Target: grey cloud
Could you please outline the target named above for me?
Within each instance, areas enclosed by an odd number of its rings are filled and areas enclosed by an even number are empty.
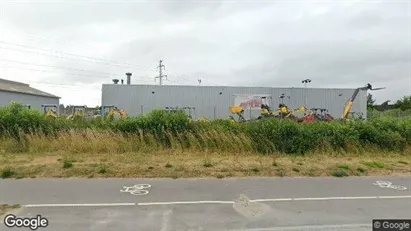
[[[89,2],[65,1],[67,2],[34,2],[30,3],[24,2],[6,2],[3,6],[3,20],[19,27],[41,30],[57,29],[67,27],[83,26],[83,25],[96,23],[100,24],[117,22],[120,23],[130,21],[154,25],[158,23],[169,23],[175,21],[189,21],[194,19],[205,20],[211,20],[214,18],[223,16],[227,14],[226,8],[223,8],[224,12],[219,10],[223,5],[230,10],[230,14],[254,8],[262,7],[267,4],[258,3],[240,2],[235,4],[225,3],[222,1],[152,1],[140,2],[130,1],[108,2],[97,2],[93,1]]]
[[[203,78],[205,84],[269,86],[300,86],[303,78],[313,78],[313,86],[324,87],[353,87],[362,86],[368,82],[387,87],[386,91],[375,93],[378,97],[393,99],[409,92],[411,88],[411,34],[410,3],[336,1],[331,3],[317,2],[247,1],[242,2],[222,1],[164,1],[121,3],[84,3],[34,4],[6,3],[4,19],[13,22],[22,29],[35,28],[45,33],[55,33],[57,37],[64,37],[71,40],[114,46],[103,58],[131,63],[142,68],[124,68],[50,59],[54,65],[115,73],[121,78],[127,70],[133,72],[133,80],[153,82],[159,59],[163,59],[171,81],[195,84],[198,78]],[[78,81],[85,84],[111,81],[112,76],[98,76],[94,78],[61,75],[60,80],[67,83]],[[94,49],[70,51],[93,56]],[[61,43],[57,50],[65,50]]]

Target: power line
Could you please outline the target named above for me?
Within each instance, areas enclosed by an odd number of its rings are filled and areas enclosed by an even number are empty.
[[[58,58],[71,60],[85,62],[103,65],[117,66],[121,67],[125,67],[129,68],[129,66],[118,64],[109,63],[95,60],[94,61],[90,60],[79,59],[68,57],[61,56],[49,54],[46,54],[32,51],[22,50],[17,49],[8,47],[0,47],[0,49],[11,50],[20,52],[36,54],[46,56]],[[134,66],[134,69],[148,70],[150,69],[139,68],[135,68]],[[151,70],[153,70],[152,68]]]
[[[34,69],[30,68],[18,67],[8,66],[4,66],[0,65],[0,67],[15,69],[20,70],[25,70],[41,72],[53,74],[64,74],[76,76],[85,76],[89,77],[100,78],[99,76],[91,75],[81,74],[77,74],[65,72],[62,73],[49,71],[45,70]]]
[[[45,85],[49,85],[61,87],[78,88],[96,88],[101,86],[82,85],[74,85],[62,84],[50,83],[38,82],[34,82],[30,81],[30,84],[36,84]]]
[[[4,30],[12,34],[20,35],[24,35],[25,38],[32,38],[45,40],[50,41],[57,43],[68,44],[73,45],[77,45],[79,48],[80,46],[83,47],[88,48],[99,49],[99,47],[93,45],[75,44],[73,42],[69,41],[59,40],[59,39],[42,36],[40,36],[24,32],[18,32],[8,29],[0,28],[0,30]],[[7,22],[3,20],[2,19],[2,23],[6,23],[12,26],[13,27],[18,27],[8,21]],[[10,2],[15,2],[14,0]],[[5,2],[4,0],[2,1]],[[23,0],[22,2],[24,2]],[[51,2],[53,2],[52,0]]]
[[[0,59],[0,63],[1,61],[6,62],[17,63],[25,65],[29,65],[40,66],[56,68],[66,70],[71,70],[84,72],[88,72],[97,74],[102,75],[100,74],[104,75],[119,76],[116,74],[103,72],[89,71],[81,69],[69,68],[60,67],[51,65],[35,64],[36,63],[23,62],[12,60],[10,60]]]
[[[27,68],[16,67],[4,66],[0,65],[0,69],[2,67],[14,69],[20,70],[35,71],[47,73],[54,74],[64,74],[76,76],[86,76],[95,77],[97,76],[84,75],[80,74],[66,73],[51,72],[51,71],[42,70]],[[136,79],[138,80],[136,81],[144,81],[142,80]],[[144,83],[148,83],[146,82],[141,82]]]
[[[4,41],[0,41],[0,43],[12,45],[25,48],[41,50],[41,51],[50,52],[54,53],[59,54],[67,55],[77,57],[89,59],[99,61],[99,62],[110,63],[113,65],[125,67],[127,67],[142,68],[140,67],[134,66],[134,65],[117,62],[118,63],[109,60],[87,56],[82,55],[74,54],[58,51],[41,48],[36,47],[32,46],[28,46],[26,45],[13,43]]]

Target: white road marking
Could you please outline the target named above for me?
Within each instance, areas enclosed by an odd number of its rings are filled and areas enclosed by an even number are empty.
[[[134,206],[137,204],[135,203],[97,203],[95,204],[33,204],[23,205],[22,207],[28,208],[41,207],[100,207],[119,206]]]
[[[162,205],[190,204],[234,204],[234,201],[175,201],[173,202],[153,202],[131,203],[107,203],[85,204],[31,204],[23,205],[22,207],[30,208],[37,207],[96,207],[119,206],[139,206]],[[357,197],[332,197],[310,198],[286,198],[264,199],[258,199],[250,200],[250,202],[276,202],[299,201],[317,201],[340,200],[353,200],[376,199],[405,199],[410,198],[411,200],[411,195],[405,195],[401,196],[379,196]]]
[[[168,211],[164,213],[163,212],[162,223],[162,227],[161,231],[167,231],[168,229],[168,225],[171,217],[172,211],[173,210],[170,210]]]
[[[242,229],[241,230],[242,231],[271,231],[300,230],[320,230],[324,229],[328,230],[333,229],[337,230],[347,228],[370,228],[373,226],[370,224],[344,224],[340,225],[318,225],[298,226],[290,226],[282,227],[262,228]],[[241,231],[239,230],[231,229],[229,230],[232,231]]]
[[[180,201],[176,202],[152,202],[142,203],[138,203],[136,204],[140,206],[149,205],[166,205],[183,204],[233,204],[236,202],[232,201]]]
[[[137,184],[133,186],[123,186],[123,189],[119,191],[121,192],[125,192],[129,193],[133,195],[145,195],[149,194],[149,190],[143,190],[151,187],[151,185],[147,184]]]
[[[408,189],[404,186],[400,185],[393,185],[392,182],[388,181],[377,181],[372,185],[377,185],[381,188],[389,188],[397,190],[406,190]]]

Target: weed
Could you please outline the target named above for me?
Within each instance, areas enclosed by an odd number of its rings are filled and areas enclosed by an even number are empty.
[[[311,177],[315,177],[316,175],[316,169],[312,168],[311,168],[307,171],[307,175]]]
[[[66,169],[74,167],[73,166],[73,162],[71,161],[65,160],[63,163],[63,168]]]
[[[277,175],[281,177],[287,176],[286,175],[286,171],[282,168],[281,168],[277,170]]]
[[[342,169],[337,169],[333,171],[331,175],[335,177],[345,177],[350,175],[345,171]]]
[[[216,178],[220,179],[224,178],[224,175],[222,174],[218,174],[217,173]]]
[[[208,162],[204,162],[203,165],[205,167],[212,167],[213,165],[211,162],[207,161]]]
[[[336,166],[339,168],[348,170],[349,168],[348,164],[340,164]]]
[[[16,171],[15,173],[11,168],[6,168],[2,170],[1,173],[1,178],[5,179],[8,178],[12,177],[12,176],[16,175]]]
[[[358,171],[361,173],[365,173],[366,171],[367,170],[361,167],[358,167],[357,170]]]
[[[167,168],[172,168],[173,166],[169,163],[168,163],[164,166]]]
[[[99,167],[98,173],[103,174],[105,174],[107,171],[107,169],[105,165],[103,165]]]
[[[261,172],[260,171],[257,167],[253,167],[252,169],[251,167],[251,171],[255,173]]]
[[[384,163],[380,162],[372,161],[374,162],[363,162],[361,163],[369,167],[374,168],[384,168],[385,164],[384,166]]]
[[[294,167],[292,170],[295,172],[297,172],[297,173],[301,171],[299,169]]]
[[[406,164],[410,164],[408,162],[400,160],[399,162],[398,160],[398,163],[408,165]]]
[[[174,174],[172,174],[171,177],[173,179],[178,179],[179,177],[176,173]]]
[[[0,108],[0,136],[4,138],[0,141],[0,145],[6,152],[52,152],[58,150],[67,151],[73,153],[120,153],[141,151],[180,150],[196,151],[200,150],[221,151],[236,153],[243,151],[270,154],[278,153],[299,155],[317,151],[335,153],[335,151],[350,149],[355,152],[360,152],[366,145],[383,151],[391,151],[402,152],[411,146],[411,136],[409,132],[411,125],[411,119],[401,119],[383,118],[342,124],[337,122],[305,124],[301,125],[292,121],[267,120],[261,121],[253,121],[244,124],[232,123],[228,120],[222,119],[211,121],[191,121],[184,112],[170,113],[160,110],[155,110],[143,116],[131,117],[126,120],[105,120],[99,119],[85,120],[68,120],[64,118],[48,119],[39,111],[26,109],[20,104],[13,104]],[[304,163],[297,163],[300,167]]]

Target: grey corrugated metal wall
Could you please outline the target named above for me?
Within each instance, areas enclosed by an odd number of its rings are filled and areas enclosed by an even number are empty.
[[[305,93],[307,93],[307,104],[308,108],[327,108],[333,117],[340,117],[347,101],[353,93],[355,89],[336,89],[294,88],[241,87],[200,86],[147,85],[102,84],[102,105],[115,105],[119,108],[124,110],[131,116],[135,116],[147,113],[154,109],[163,109],[166,107],[195,107],[195,111],[194,118],[206,117],[210,119],[219,118],[226,118],[231,115],[229,111],[229,107],[234,105],[234,94],[268,94],[272,96],[270,104],[271,108],[277,108],[280,102],[279,95],[284,93],[291,98],[284,98],[284,102],[288,107],[293,109],[303,105],[305,100]],[[351,111],[361,113],[366,117],[366,92],[362,90],[357,97]],[[260,110],[250,110],[245,112],[245,118],[256,118],[260,114]]]
[[[59,99],[55,98],[40,96],[26,94],[16,93],[12,92],[0,91],[0,107],[6,106],[10,104],[13,101],[19,102],[23,104],[27,104],[31,105],[31,108],[33,109],[42,110],[41,105],[44,104],[55,104],[59,105]]]

